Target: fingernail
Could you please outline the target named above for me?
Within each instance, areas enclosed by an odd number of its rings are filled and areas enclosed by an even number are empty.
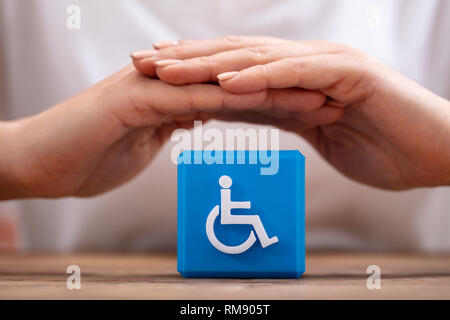
[[[221,81],[224,81],[229,80],[236,76],[239,72],[235,71],[231,72],[228,72],[222,73],[218,75],[217,74],[217,79]]]
[[[173,59],[167,59],[165,60],[160,60],[155,62],[155,65],[158,67],[164,67],[180,63],[183,60]]]
[[[161,41],[154,43],[153,46],[156,49],[160,49],[169,47],[178,45],[178,41]]]
[[[130,54],[130,57],[134,59],[140,59],[149,58],[154,56],[158,53],[157,52],[156,50],[141,50]]]

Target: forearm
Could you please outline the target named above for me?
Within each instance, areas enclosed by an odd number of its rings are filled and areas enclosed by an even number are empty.
[[[31,191],[21,184],[18,180],[15,174],[17,169],[16,168],[17,164],[20,162],[18,158],[18,145],[19,143],[17,133],[20,131],[21,121],[13,121],[11,122],[0,122],[0,200],[6,200],[29,197],[33,196]]]
[[[396,125],[380,127],[396,146],[403,151],[403,157],[412,159],[417,158],[422,160],[415,163],[415,169],[430,173],[429,179],[424,179],[423,184],[417,186],[441,186],[450,185],[450,101],[437,95],[402,75],[393,71],[389,76],[378,82],[380,84],[376,91],[378,95],[374,97],[372,103],[365,105],[366,113],[372,112],[371,117],[376,120],[380,116],[388,114],[390,122]],[[373,124],[386,122],[379,120]],[[405,132],[409,133],[405,139]]]
[[[450,102],[400,74],[394,73],[379,91],[380,95],[377,110],[386,109],[384,114],[389,114],[389,121],[395,125],[382,127],[385,133],[399,150],[403,150],[403,158],[412,159],[411,164],[415,164],[410,169],[428,173],[428,177],[424,176],[422,183],[417,182],[417,187],[450,186]]]
[[[442,122],[443,123],[443,127],[441,131],[442,133],[440,137],[438,137],[439,140],[441,153],[446,160],[444,180],[444,184],[442,185],[450,186],[450,101],[445,99],[440,100],[442,108],[446,110],[446,115]]]
[[[105,144],[102,139],[106,139],[104,132],[110,133],[108,139],[114,139],[114,134],[107,128],[110,128],[101,115],[89,94],[82,93],[58,104],[37,115],[13,121],[0,122],[0,200],[4,200],[35,197],[59,197],[71,194],[65,191],[65,187],[71,184],[62,182],[67,175],[76,175],[77,170],[70,169],[71,165],[86,153],[101,153],[100,148]]]

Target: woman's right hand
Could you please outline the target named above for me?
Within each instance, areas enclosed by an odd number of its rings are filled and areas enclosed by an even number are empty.
[[[450,102],[429,91],[364,53],[342,44],[319,41],[294,41],[262,37],[237,37],[204,40],[183,40],[175,44],[168,42],[163,46],[157,45],[158,53],[145,59],[134,59],[134,66],[143,74],[153,76],[154,74],[167,83],[179,85],[216,81],[226,91],[237,94],[255,93],[260,90],[312,90],[328,96],[326,104],[316,112],[330,110],[331,106],[335,106],[335,112],[342,116],[337,120],[308,128],[302,127],[303,115],[295,114],[296,108],[295,103],[280,105],[275,115],[282,109],[292,112],[292,117],[297,123],[284,123],[273,117],[273,124],[302,135],[319,151],[328,162],[345,175],[357,181],[381,188],[398,190],[411,188],[450,185]]]
[[[0,122],[0,199],[36,197],[89,196],[107,191],[129,180],[140,172],[149,163],[168,136],[175,128],[192,126],[194,118],[198,117],[206,119],[211,113],[244,113],[256,110],[276,108],[277,101],[294,101],[306,113],[312,113],[311,122],[332,121],[321,113],[319,118],[314,117],[314,111],[322,106],[326,96],[319,93],[287,90],[281,91],[262,90],[254,93],[244,94],[231,94],[216,85],[208,84],[196,84],[181,86],[173,86],[156,79],[152,79],[142,76],[130,65],[105,80],[81,93],[35,116],[10,122]]]

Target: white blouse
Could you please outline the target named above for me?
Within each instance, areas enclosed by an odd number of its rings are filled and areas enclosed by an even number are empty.
[[[450,45],[448,34],[450,27],[450,0],[371,0],[365,1],[343,0],[193,0],[189,1],[111,0],[43,0],[31,1],[1,0],[0,5],[0,120],[6,120],[36,114],[90,86],[130,62],[128,54],[139,49],[149,48],[157,40],[210,38],[231,34],[264,35],[301,40],[319,39],[346,43],[366,52],[436,93],[448,99],[450,95]],[[308,248],[373,249],[450,250],[450,188],[421,189],[403,192],[388,192],[360,185],[344,177],[331,167],[301,138],[291,133],[281,132],[280,148],[300,150],[307,158],[307,183],[306,240]],[[131,182],[107,194],[89,199],[68,198],[57,200],[31,200],[4,202],[0,206],[14,206],[19,221],[20,247],[26,250],[52,250],[65,251],[91,249],[120,250],[174,249],[176,245],[176,169],[170,160],[170,142],[143,173]],[[77,5],[80,10],[79,28],[68,20],[74,12],[69,5]],[[246,123],[227,124],[215,122],[207,126],[246,128]]]

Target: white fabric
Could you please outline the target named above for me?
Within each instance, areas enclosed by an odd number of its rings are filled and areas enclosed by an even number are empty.
[[[0,116],[3,121],[37,113],[93,84],[130,62],[128,54],[135,50],[149,48],[156,40],[209,38],[232,34],[266,35],[299,40],[318,39],[347,43],[368,53],[438,94],[448,99],[450,94],[450,43],[447,38],[450,27],[450,0],[377,0],[365,1],[343,0],[193,0],[189,1],[87,0],[40,0],[32,1],[0,0]],[[448,187],[400,192],[387,192],[359,185],[343,177],[328,165],[301,139],[291,133],[281,133],[281,148],[298,149],[307,156],[307,247],[314,248],[450,250],[450,192]],[[91,199],[31,200],[13,202],[20,212],[22,248],[32,250],[56,250],[63,251],[92,249],[113,250],[150,250],[176,248],[176,168],[170,161],[170,143],[163,150],[145,172],[128,184],[110,193]],[[68,30],[66,9],[71,3],[81,7],[81,30]],[[215,122],[213,126],[244,127],[243,124],[225,124]]]

